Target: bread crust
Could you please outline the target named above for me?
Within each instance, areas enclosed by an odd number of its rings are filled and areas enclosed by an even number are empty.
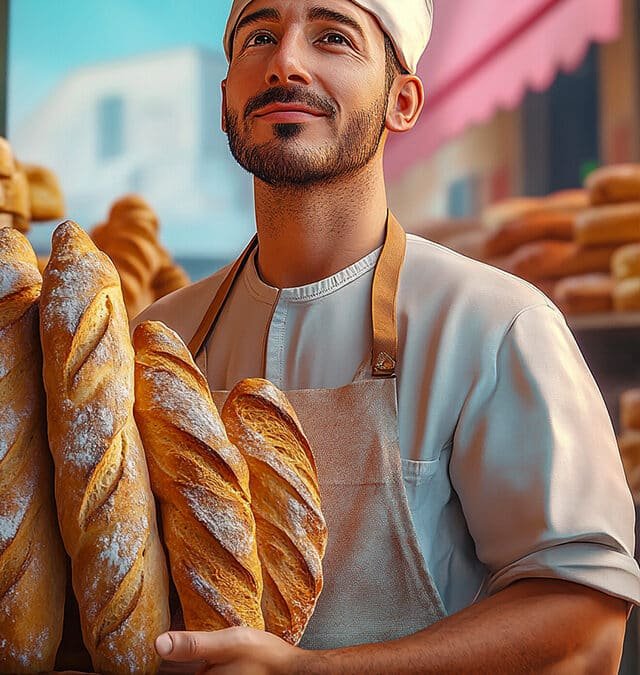
[[[316,465],[311,449],[293,409],[283,393],[268,381],[256,378],[240,381],[230,393],[222,411],[222,418],[231,441],[240,449],[249,466],[253,510],[256,519],[258,551],[262,565],[264,584],[262,607],[267,630],[294,644],[298,643],[313,612],[323,584],[321,561],[326,548],[327,530],[321,508]]]
[[[135,413],[145,446],[153,489],[161,504],[164,540],[169,554],[172,575],[181,603],[187,630],[210,631],[241,625],[264,629],[264,624],[260,604],[262,593],[262,576],[256,545],[255,524],[250,501],[248,467],[240,452],[229,441],[205,380],[180,337],[160,322],[147,321],[137,326],[133,338],[136,355],[136,390]]]
[[[585,186],[589,191],[591,203],[595,205],[611,204],[627,202],[640,201],[640,164],[621,164],[603,167],[592,172],[585,181]]]
[[[0,234],[0,673],[32,673],[52,670],[62,634],[66,577],[65,558],[57,522],[53,493],[53,471],[46,438],[45,400],[41,374],[42,360],[38,330],[38,302],[41,286],[41,278],[36,265],[36,257],[27,240],[17,230],[1,229]]]
[[[97,250],[87,235],[69,220],[58,227],[53,236],[51,259],[44,272],[40,325],[44,359],[44,376],[47,399],[49,440],[55,466],[55,494],[63,541],[71,559],[73,589],[79,605],[83,637],[95,669],[101,673],[154,673],[160,662],[154,648],[155,637],[169,627],[168,580],[162,547],[157,532],[155,509],[144,454],[133,415],[134,357],[117,273],[107,256]]]
[[[587,274],[568,277],[557,282],[554,289],[553,296],[554,301],[565,314],[584,314],[613,311],[613,293],[614,281],[608,274]]]
[[[619,245],[640,240],[640,201],[635,202],[593,207],[582,212],[576,217],[575,228],[575,242],[585,246],[591,246],[617,244]]]

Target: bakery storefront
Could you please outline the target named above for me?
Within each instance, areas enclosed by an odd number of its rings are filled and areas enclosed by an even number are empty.
[[[168,0],[152,3],[124,0],[106,11],[99,0],[44,3],[40,0],[0,0],[0,230],[18,230],[0,241],[0,291],[16,283],[2,272],[19,260],[25,296],[0,321],[2,345],[26,345],[32,361],[23,368],[0,360],[0,477],[0,509],[0,672],[38,672],[20,669],[30,660],[42,669],[111,669],[111,628],[122,608],[139,607],[148,620],[130,629],[157,634],[168,627],[170,604],[174,620],[213,630],[228,624],[207,623],[196,601],[176,619],[177,598],[197,586],[205,597],[206,583],[174,573],[182,561],[171,558],[172,583],[161,564],[163,546],[200,556],[208,541],[180,543],[190,524],[166,509],[164,536],[153,524],[149,487],[132,479],[125,492],[115,484],[142,471],[144,444],[154,491],[170,500],[177,490],[167,477],[182,469],[165,463],[178,414],[195,439],[181,460],[202,471],[202,483],[213,486],[223,474],[225,496],[233,494],[235,514],[247,529],[254,527],[243,460],[228,451],[222,472],[202,465],[197,442],[223,446],[229,439],[216,435],[223,424],[245,443],[253,431],[242,414],[243,397],[258,396],[289,424],[277,431],[287,438],[298,434],[286,400],[276,391],[239,390],[221,418],[188,348],[157,327],[135,332],[133,361],[126,323],[152,303],[234,261],[254,232],[251,180],[232,159],[218,125],[221,96],[216,83],[224,78],[227,65],[220,44],[230,2],[191,0],[188,12]],[[423,117],[412,134],[389,140],[385,165],[390,206],[406,230],[522,278],[542,290],[560,308],[601,391],[614,426],[626,475],[640,517],[640,0],[437,0],[433,39],[418,69],[428,92]],[[60,631],[8,646],[3,635],[11,601],[2,572],[20,572],[24,560],[2,566],[8,542],[32,543],[49,579],[66,580],[66,605],[62,605],[61,582],[36,585],[27,574],[19,577],[39,598],[23,617],[26,624],[44,622],[39,601],[56,607]],[[19,491],[43,482],[50,471],[49,449],[57,463],[72,457],[64,495],[56,482],[55,497],[79,517],[60,521],[63,540],[80,542],[71,559],[98,547],[91,576],[74,578],[60,539],[46,535],[57,528],[53,492],[44,490],[30,528],[19,529],[29,507]],[[256,548],[234,542],[244,563],[229,583],[244,595],[242,621],[297,642],[309,616],[308,606],[285,627],[281,616],[263,617],[257,595],[260,586]],[[312,479],[301,488],[307,501],[294,507],[313,514],[304,527],[313,531],[308,596],[315,600],[319,586],[312,564],[320,565],[327,535]],[[6,462],[23,420],[49,415],[48,438],[37,428],[30,446],[38,456],[30,465]],[[636,607],[629,618],[620,674],[640,673],[640,617]],[[128,502],[130,521],[111,534],[109,547],[92,535],[109,509]],[[136,371],[136,425],[105,404],[119,386],[124,400]],[[166,368],[200,392],[186,411],[166,393],[178,386],[167,379]],[[117,653],[121,673],[154,668],[155,653]],[[98,613],[99,597],[110,589],[106,572],[118,573],[129,570],[115,601]],[[96,470],[91,438],[123,427]],[[130,368],[113,367],[85,345],[105,344],[105,335]],[[45,346],[46,414],[41,399],[39,343]],[[298,448],[306,477],[317,471],[310,451],[302,445]],[[35,304],[40,292],[38,277],[47,265],[38,325]],[[87,338],[83,342],[67,338],[71,323]],[[2,520],[5,499],[19,516]],[[122,288],[122,302],[113,304],[110,287]],[[20,391],[7,414],[8,391]],[[66,217],[79,224],[55,230]],[[205,497],[184,492],[184,503]],[[104,266],[99,251],[107,254],[114,266]],[[80,631],[81,614],[93,630]],[[265,504],[261,522],[272,517]],[[636,560],[640,556],[636,523]]]

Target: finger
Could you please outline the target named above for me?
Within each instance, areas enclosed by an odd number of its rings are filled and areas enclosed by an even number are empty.
[[[155,641],[156,652],[165,660],[180,662],[186,662],[202,660],[212,664],[223,663],[229,659],[230,651],[234,643],[231,636],[233,628],[212,632],[180,631],[171,631],[161,634]]]

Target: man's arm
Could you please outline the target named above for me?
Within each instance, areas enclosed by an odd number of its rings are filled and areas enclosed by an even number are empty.
[[[162,650],[163,635],[156,644],[163,658],[180,661],[205,660],[210,666],[204,673],[238,673],[242,672],[321,675],[439,673],[490,673],[494,675],[529,673],[590,673],[604,675],[617,673],[623,643],[627,609],[625,601],[571,582],[546,579],[526,579],[514,583],[503,590],[411,636],[389,642],[325,651],[309,651],[292,647],[274,636],[250,629],[230,629],[213,633],[171,633],[172,653]]]

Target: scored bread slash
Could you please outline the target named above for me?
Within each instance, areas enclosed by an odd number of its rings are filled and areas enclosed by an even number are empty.
[[[71,559],[73,588],[79,605],[83,637],[96,671],[116,674],[155,673],[160,661],[153,646],[155,638],[169,626],[168,579],[143,450],[133,415],[134,358],[118,276],[112,263],[74,222],[66,221],[53,234],[51,258],[44,272],[40,322],[47,400],[49,440],[55,466],[55,488],[58,513],[64,544]]]
[[[0,672],[15,673],[49,672],[53,669],[62,634],[66,580],[66,565],[56,517],[51,460],[47,446],[45,404],[41,372],[42,360],[38,327],[38,303],[41,287],[41,279],[35,254],[26,238],[15,229],[0,229],[0,377]]]
[[[186,628],[190,630],[214,630],[241,625],[264,629],[264,623],[261,610],[262,578],[256,546],[255,525],[250,503],[249,478],[246,462],[236,447],[230,443],[205,380],[180,337],[160,322],[146,321],[136,328],[133,339],[136,354],[135,413],[147,456],[153,490],[160,500],[165,543],[168,550],[172,575],[182,606]]]
[[[322,563],[327,541],[327,528],[321,509],[317,472],[312,452],[295,412],[284,394],[269,381],[257,378],[240,381],[230,393],[223,407],[222,416],[229,438],[241,451],[249,466],[252,507],[256,520],[258,547],[264,582],[262,606],[266,629],[293,644],[298,644],[313,613],[323,583]]]

